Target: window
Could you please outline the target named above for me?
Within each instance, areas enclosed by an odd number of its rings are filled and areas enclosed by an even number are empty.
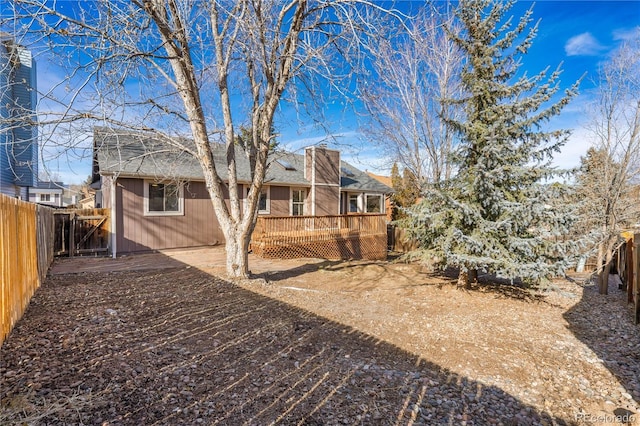
[[[348,212],[351,213],[358,213],[359,209],[358,208],[358,195],[356,194],[351,194],[353,195],[349,195],[349,199]]]
[[[293,189],[291,198],[292,200],[292,205],[291,214],[294,216],[300,216],[304,215],[304,203],[306,196],[306,189]]]
[[[296,171],[296,168],[289,162],[283,159],[279,159],[275,161],[282,166],[285,170],[290,171]]]
[[[165,183],[145,181],[144,192],[145,215],[151,216],[160,215],[183,215],[183,186],[175,183]]]
[[[352,171],[345,167],[341,167],[341,172],[342,176],[350,177],[354,177],[354,173]]]
[[[40,201],[45,202],[50,202],[51,200],[50,194],[40,194]]]
[[[382,196],[380,195],[366,195],[366,212],[369,213],[382,213]]]
[[[267,186],[263,186],[258,203],[258,214],[270,214],[270,202],[269,198],[270,188]],[[246,187],[246,193],[248,197],[250,188]]]

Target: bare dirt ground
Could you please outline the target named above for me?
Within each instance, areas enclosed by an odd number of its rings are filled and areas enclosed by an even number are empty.
[[[640,328],[634,326],[622,292],[612,286],[609,296],[599,296],[595,288],[582,278],[555,281],[547,290],[532,291],[483,283],[470,291],[457,290],[450,278],[425,272],[419,265],[386,262],[272,261],[251,258],[257,280],[236,284],[221,279],[221,255],[207,251],[135,256],[119,259],[65,259],[56,263],[48,280],[36,294],[24,316],[0,350],[0,424],[92,424],[103,425],[192,424],[253,425],[274,424],[325,425],[346,424],[474,424],[640,424]]]

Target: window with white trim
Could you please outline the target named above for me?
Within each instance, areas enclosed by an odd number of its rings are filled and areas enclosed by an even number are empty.
[[[350,194],[348,200],[348,213],[357,213],[359,212],[358,203],[358,198],[359,198],[357,194]]]
[[[376,194],[365,194],[365,209],[366,213],[383,213],[383,202],[382,195]]]
[[[260,197],[258,201],[258,214],[270,214],[270,186],[263,186],[261,192]],[[247,198],[250,190],[248,186],[246,189]]]
[[[306,189],[292,189],[291,200],[291,214],[294,216],[304,216],[304,204],[306,197]]]
[[[45,202],[50,202],[51,200],[51,195],[49,194],[40,194],[40,201]]]
[[[144,215],[149,216],[174,215],[184,215],[184,207],[183,186],[177,183],[167,183],[151,181],[144,181]]]

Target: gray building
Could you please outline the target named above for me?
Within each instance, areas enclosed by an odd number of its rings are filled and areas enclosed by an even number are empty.
[[[16,43],[11,36],[5,33],[0,33],[0,193],[26,200],[30,197],[28,187],[36,186],[38,171],[37,117],[35,112],[37,99],[36,72],[36,65],[31,52]]]

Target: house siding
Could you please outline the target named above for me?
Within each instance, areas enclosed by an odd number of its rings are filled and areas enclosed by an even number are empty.
[[[270,216],[290,216],[290,187],[286,186],[270,186]]]
[[[14,176],[12,170],[13,165],[10,161],[11,155],[11,150],[12,132],[3,130],[0,134],[0,193],[13,197],[17,196],[13,182]],[[9,60],[9,52],[4,44],[0,42],[0,117],[4,119],[9,117],[9,107],[12,98],[12,94],[10,85]]]
[[[16,162],[15,166],[15,183],[19,186],[34,186],[38,172],[37,167],[37,126],[25,125],[14,129],[15,136],[13,150],[13,154]],[[31,121],[36,119],[34,112],[36,105],[36,68],[30,52],[19,46],[18,53],[20,60],[20,65],[17,69],[15,75],[16,84],[13,85],[13,97],[17,110],[14,115],[18,118],[22,118]]]
[[[184,189],[184,215],[178,216],[144,216],[143,179],[126,179],[122,178],[117,180],[116,200],[117,212],[116,224],[117,232],[117,253],[126,253],[144,251],[221,244],[224,239],[204,183],[200,182],[190,182]],[[105,198],[105,206],[111,202]]]
[[[340,211],[340,206],[339,202],[340,198],[340,188],[337,186],[317,186],[315,189],[315,202],[316,206],[315,211],[315,216],[330,215],[337,215]]]
[[[15,119],[36,120],[34,112],[37,100],[36,81],[36,65],[30,52],[24,48],[14,44],[12,40],[0,40],[0,116],[5,119]],[[19,196],[25,199],[27,192],[23,187],[33,186],[37,178],[38,166],[37,127],[29,124],[22,126],[13,126],[7,131],[0,133],[0,192],[10,196]],[[12,56],[15,61],[12,65]]]
[[[337,151],[324,148],[315,148],[315,183],[318,184],[340,185],[340,153]]]

